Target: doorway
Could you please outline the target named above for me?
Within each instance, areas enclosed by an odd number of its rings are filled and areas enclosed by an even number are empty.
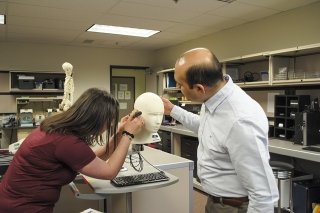
[[[120,107],[119,114],[120,118],[128,114],[133,110],[134,106],[134,102],[137,97],[146,91],[146,72],[148,69],[148,67],[143,67],[121,66],[110,66],[110,77],[111,93],[119,102]]]
[[[133,77],[112,77],[111,94],[118,100],[119,104],[119,114],[120,118],[121,118],[126,115],[130,114],[130,113],[134,107],[135,93],[135,78]]]

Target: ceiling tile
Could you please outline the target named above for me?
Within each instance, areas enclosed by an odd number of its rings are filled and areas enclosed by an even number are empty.
[[[124,2],[118,4],[113,8],[110,11],[111,14],[124,15],[131,17],[136,17],[148,19],[179,22],[182,22],[198,15],[197,13],[179,8],[175,9],[176,8],[163,8],[155,7],[143,4]]]
[[[64,21],[62,22],[58,20],[54,19],[45,19],[47,18],[41,19],[33,17],[12,16],[11,15],[9,21],[8,19],[8,24],[11,26],[35,27],[42,28],[47,28],[59,30],[71,30],[84,31],[90,27],[91,26],[91,22],[68,21]]]
[[[6,3],[5,2],[1,2],[0,0],[0,14],[6,14]]]
[[[99,13],[107,11],[107,10],[115,5],[120,0],[90,0],[92,1],[84,0],[78,0],[74,1],[70,0],[21,0],[9,0],[9,4],[23,5],[36,6],[49,8],[56,9],[72,10],[76,11],[89,12],[94,12]]]
[[[253,5],[260,6],[277,10],[279,10],[283,11],[299,7],[315,2],[320,1],[318,0],[266,0],[237,0],[238,2],[242,2],[247,3]]]
[[[182,11],[190,12],[203,13],[211,9],[216,9],[222,6],[227,4],[227,3],[219,1],[213,0],[205,0],[197,1],[195,6],[195,0],[180,0],[176,3],[172,0],[124,0],[125,2],[132,3],[136,3],[148,5],[157,8],[161,9],[162,8],[164,9],[169,8]]]
[[[137,17],[131,17],[122,15],[118,15],[112,14],[114,15],[106,14],[108,15],[103,15],[96,20],[96,23],[101,24],[112,25],[130,27],[134,27],[138,28],[147,29],[162,30],[171,26],[176,23],[175,22],[165,21],[152,19],[148,19]]]
[[[233,2],[233,3],[227,5],[222,7],[217,10],[212,10],[207,14],[217,15],[217,16],[233,18],[239,18],[245,20],[250,21],[264,17],[280,12],[280,11],[275,10],[248,4],[246,3]]]
[[[158,49],[201,37],[216,32],[236,26],[294,8],[306,5],[320,0],[238,0],[232,3],[227,3],[214,0],[203,0],[199,1],[189,0],[180,0],[176,3],[172,0],[59,0],[0,0],[0,11],[7,13],[7,24],[0,27],[0,40],[4,41],[21,42],[19,41],[31,42],[52,43],[56,44],[86,46],[118,48],[150,49]],[[95,23],[160,30],[161,32],[149,38],[142,38],[86,32],[89,27]],[[84,43],[85,40],[92,40],[92,43]]]

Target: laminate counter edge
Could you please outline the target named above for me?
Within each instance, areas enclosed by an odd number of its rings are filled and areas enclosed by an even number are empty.
[[[301,149],[305,146],[293,144],[292,142],[273,138],[269,138],[269,152],[286,156],[308,160],[316,162],[320,162],[320,152],[309,151]],[[161,125],[160,130],[167,131],[176,134],[197,137],[197,134],[189,130],[181,125],[177,125],[175,126],[162,126]]]

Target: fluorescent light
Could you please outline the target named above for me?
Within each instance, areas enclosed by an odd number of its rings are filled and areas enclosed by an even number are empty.
[[[161,31],[154,30],[140,29],[136,28],[122,27],[116,26],[104,25],[94,24],[92,27],[87,30],[87,31],[94,32],[105,33],[123,35],[133,36],[142,37],[149,37]]]
[[[0,24],[5,24],[5,15],[0,15]]]

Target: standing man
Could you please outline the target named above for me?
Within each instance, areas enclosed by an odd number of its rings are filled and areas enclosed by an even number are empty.
[[[197,152],[198,160],[198,174],[203,188],[208,195],[207,203],[205,209],[205,213],[274,213],[274,202],[278,200],[278,190],[272,170],[269,164],[268,137],[268,120],[261,106],[236,85],[228,75],[223,76],[220,64],[216,57],[210,50],[203,48],[196,48],[186,52],[176,61],[175,70],[175,81],[186,99],[203,103],[200,116],[192,113],[172,104],[169,100],[163,98],[166,114],[181,122],[184,126],[198,134],[199,144]]]

